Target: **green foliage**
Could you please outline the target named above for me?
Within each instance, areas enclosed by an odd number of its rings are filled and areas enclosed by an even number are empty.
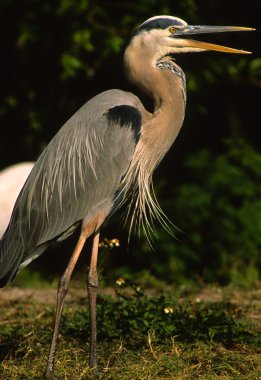
[[[51,282],[47,275],[37,270],[33,270],[29,267],[28,266],[24,268],[23,269],[15,278],[14,282],[12,282],[12,286],[16,287],[40,289],[46,288],[57,288],[58,281],[57,277],[52,279]]]
[[[116,290],[116,297],[108,296],[99,297],[97,313],[98,325],[98,334],[99,340],[108,339],[119,339],[123,338],[129,341],[135,340],[137,345],[147,341],[148,336],[152,335],[155,342],[160,343],[165,343],[175,337],[175,341],[190,342],[195,342],[222,343],[224,346],[229,347],[238,343],[248,342],[250,344],[254,343],[256,338],[239,320],[241,316],[241,311],[228,302],[213,304],[192,303],[190,300],[185,303],[179,304],[176,299],[171,298],[164,295],[158,296],[147,296],[141,288],[120,278],[119,284]],[[86,309],[75,312],[72,320],[64,319],[64,330],[75,336],[82,336],[86,339],[86,327],[88,323],[88,319],[86,315]]]
[[[252,75],[256,77],[256,78],[260,78],[261,76],[261,59],[259,58],[255,58],[257,59],[254,59],[250,62],[249,69]]]
[[[203,150],[195,155],[188,157],[184,168],[190,179],[174,190],[172,197],[173,201],[167,204],[170,213],[174,215],[179,227],[185,233],[179,235],[180,243],[168,245],[168,238],[161,236],[162,250],[168,252],[169,263],[173,270],[176,267],[188,276],[202,276],[205,280],[238,283],[242,285],[254,285],[260,276],[257,268],[261,268],[261,184],[261,154],[257,152],[242,140],[231,140],[226,143],[225,151],[217,156],[209,150]]]

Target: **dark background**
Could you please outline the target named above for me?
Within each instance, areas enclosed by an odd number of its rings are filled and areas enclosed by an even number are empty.
[[[122,246],[105,257],[104,272],[109,276],[138,274],[147,275],[146,271],[158,278],[181,283],[189,279],[225,283],[256,283],[260,277],[261,220],[260,181],[261,174],[260,135],[260,92],[261,82],[260,33],[256,32],[207,36],[200,36],[200,39],[252,51],[253,55],[237,56],[211,52],[178,56],[177,61],[187,75],[188,97],[186,117],[183,127],[174,145],[156,172],[154,178],[156,192],[160,203],[179,230],[175,231],[176,239],[170,236],[159,226],[158,237],[153,244],[154,252],[150,249],[143,238],[133,237],[129,245],[125,243],[128,235],[119,216],[112,219],[103,232],[103,236],[120,238]],[[192,24],[228,25],[259,27],[261,8],[260,0],[230,2],[222,0],[201,1],[189,0],[166,1],[142,0],[137,3],[132,1],[74,1],[70,0],[50,1],[26,1],[2,0],[0,4],[1,53],[0,126],[0,169],[17,162],[37,159],[40,153],[62,125],[83,103],[99,92],[112,88],[136,91],[125,80],[122,68],[122,57],[125,46],[133,29],[148,18],[155,15],[168,14],[180,17]],[[69,241],[48,251],[35,265],[38,269],[47,268],[49,273],[61,269],[60,262],[65,255],[67,259],[76,237],[72,237]]]

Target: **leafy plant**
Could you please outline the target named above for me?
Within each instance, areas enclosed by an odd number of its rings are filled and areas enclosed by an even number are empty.
[[[261,268],[261,184],[261,154],[253,149],[245,141],[238,139],[226,141],[224,153],[216,155],[209,150],[203,150],[187,159],[185,166],[185,170],[189,180],[176,188],[167,204],[169,213],[174,215],[183,234],[179,234],[180,241],[175,244],[170,244],[170,240],[164,233],[160,240],[161,250],[167,254],[171,276],[178,276],[182,273],[187,276],[197,276],[209,281],[220,281],[224,283],[231,282],[246,285],[252,285],[256,283],[260,275],[258,268]]]
[[[247,326],[243,325],[239,320],[241,311],[228,302],[213,304],[206,304],[187,302],[180,304],[175,299],[164,296],[147,296],[141,288],[129,282],[126,283],[124,279],[119,279],[116,291],[116,297],[108,296],[99,297],[97,314],[98,336],[100,340],[122,339],[130,341],[135,340],[137,345],[144,344],[147,340],[149,335],[153,335],[154,341],[158,343],[165,343],[173,338],[177,341],[188,342],[196,342],[201,341],[211,343],[217,342],[221,343],[225,346],[229,347],[237,343],[246,342],[250,343],[256,339],[249,330]],[[75,312],[73,319],[69,320],[65,319],[63,325],[65,330],[74,336],[82,336],[85,340],[88,329],[88,316],[86,316],[86,308]]]

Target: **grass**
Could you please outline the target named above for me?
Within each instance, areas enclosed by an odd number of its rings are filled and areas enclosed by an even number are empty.
[[[169,289],[159,294],[148,296],[143,290],[131,283],[127,284],[122,282],[116,289],[116,296],[108,295],[100,296],[98,311],[98,351],[99,363],[104,373],[96,378],[103,379],[145,380],[170,379],[190,380],[199,379],[209,379],[261,380],[261,341],[260,316],[261,306],[260,291],[245,291],[238,289],[212,289],[192,291],[181,289]],[[1,350],[0,379],[21,380],[34,380],[43,378],[52,332],[54,312],[54,303],[28,297],[27,292],[25,297],[11,298],[6,302],[0,303],[0,338]],[[90,379],[94,377],[88,366],[88,319],[83,294],[77,295],[77,288],[73,297],[66,302],[59,338],[55,369],[58,379]],[[42,295],[49,291],[44,288]]]

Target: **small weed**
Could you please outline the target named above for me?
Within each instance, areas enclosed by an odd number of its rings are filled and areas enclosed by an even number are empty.
[[[177,300],[168,298],[164,295],[158,296],[147,296],[140,287],[131,283],[121,282],[117,280],[120,285],[116,290],[116,297],[108,296],[103,296],[99,298],[98,303],[97,315],[98,323],[98,336],[99,340],[123,339],[132,343],[133,339],[137,343],[144,344],[149,334],[153,333],[155,342],[160,343],[165,343],[175,336],[175,341],[191,343],[202,341],[209,344],[214,343],[221,343],[227,348],[240,343],[255,344],[257,337],[250,330],[250,326],[240,322],[241,313],[241,309],[229,302],[211,303],[204,304],[187,301],[180,304]],[[80,308],[73,314],[73,320],[65,318],[63,324],[65,333],[69,333],[74,336],[86,338],[88,322],[88,316],[85,308]]]

